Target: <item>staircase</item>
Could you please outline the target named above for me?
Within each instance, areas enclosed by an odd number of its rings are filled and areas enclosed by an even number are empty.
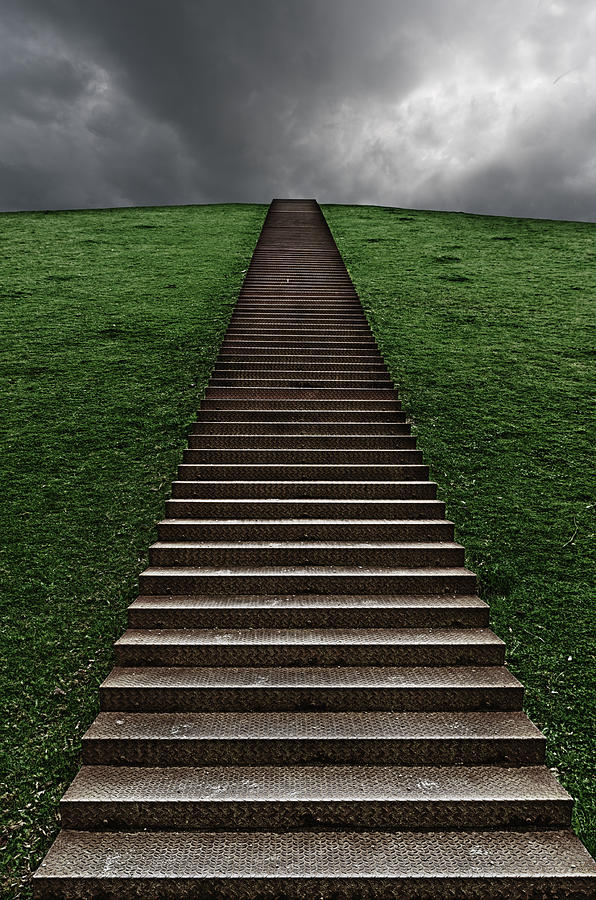
[[[504,645],[488,627],[488,607],[476,596],[476,585],[425,466],[337,248],[316,201],[273,201],[162,520],[129,615],[129,629],[115,645],[116,665],[101,687],[101,711],[83,739],[83,766],[61,802],[63,830],[33,879],[37,898],[401,898],[590,898],[596,896],[596,866],[570,829],[571,799],[544,766],[545,739],[522,712],[523,687],[504,667]]]

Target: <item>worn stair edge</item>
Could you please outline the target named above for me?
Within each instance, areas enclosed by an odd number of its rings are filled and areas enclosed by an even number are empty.
[[[196,898],[199,888],[202,900],[225,898],[284,898],[299,900],[324,896],[327,900],[393,898],[398,890],[400,900],[426,900],[451,897],[463,900],[589,900],[596,890],[596,865],[571,831],[525,831],[354,833],[339,832],[235,833],[98,833],[65,831],[60,835],[33,879],[36,899],[89,900],[100,890],[103,900]]]
[[[364,766],[342,767],[269,767],[143,768],[83,767],[61,801],[62,827],[81,830],[170,830],[195,831],[226,828],[251,831],[338,828],[385,831],[405,829],[535,827],[561,828],[570,826],[572,800],[545,767],[498,768],[490,767],[384,767]]]
[[[116,665],[212,666],[339,665],[420,666],[501,665],[504,660],[504,643],[489,629],[323,629],[315,630],[303,629],[273,630],[255,628],[235,631],[181,629],[175,630],[128,630],[115,644]]]
[[[208,765],[360,764],[365,758],[368,764],[431,765],[535,765],[544,763],[545,738],[522,712],[378,712],[134,713],[120,712],[101,712],[83,737],[83,759],[86,764],[163,766],[168,765]]]
[[[128,607],[128,621],[131,628],[271,627],[276,628],[309,627],[487,627],[489,620],[489,606],[475,595],[378,595],[360,596],[319,594],[315,595],[256,595],[252,596],[232,595],[141,595]]]
[[[522,705],[523,687],[504,667],[481,666],[439,667],[304,667],[231,668],[217,667],[115,667],[100,686],[100,706],[105,711],[169,712],[182,711],[258,711],[337,710],[348,711],[385,710],[390,711],[417,710],[421,711],[452,710],[520,710]]]

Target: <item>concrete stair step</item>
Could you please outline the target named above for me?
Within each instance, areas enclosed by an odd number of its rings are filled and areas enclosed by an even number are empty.
[[[319,436],[303,439],[297,436],[295,440],[286,441],[279,437],[282,446],[274,446],[279,442],[276,435],[271,442],[259,435],[251,439],[259,442],[262,446],[244,447],[238,435],[226,440],[227,447],[209,447],[209,437],[200,436],[190,436],[189,440],[193,445],[185,451],[184,461],[199,463],[215,462],[220,463],[280,463],[375,464],[392,464],[422,462],[421,455],[419,460],[415,460],[416,437],[409,435],[391,436],[392,447],[377,449],[365,447],[343,449],[331,443],[328,447],[300,446],[301,443],[314,444]],[[283,446],[287,442],[289,446]]]
[[[417,567],[455,567],[465,565],[464,547],[452,541],[437,542],[421,541],[406,543],[339,541],[290,542],[272,541],[250,541],[216,542],[212,540],[203,542],[171,542],[159,541],[152,544],[149,550],[149,560],[151,566],[208,566],[274,567],[281,566],[365,566],[369,568],[376,566],[394,567],[398,566]]]
[[[158,713],[101,712],[83,737],[83,762],[87,765],[123,765],[166,766],[209,765],[294,765],[311,764],[360,765],[365,758],[367,765],[502,765],[506,767],[544,764],[545,739],[523,712],[400,712],[368,711],[364,712]]]
[[[307,336],[315,334],[317,338],[326,335],[334,339],[338,336],[351,340],[353,335],[369,339],[373,337],[367,320],[350,308],[330,311],[329,315],[316,315],[312,309],[302,312],[295,305],[292,309],[282,301],[284,307],[275,309],[262,307],[246,308],[240,311],[230,320],[226,337],[233,339],[240,333],[247,331],[253,335],[261,325],[269,333],[281,334],[294,333],[301,333]],[[326,334],[325,328],[330,329]]]
[[[353,465],[422,464],[422,453],[416,450],[416,437],[408,435],[392,437],[395,447],[378,449],[369,448],[343,449],[331,446],[327,447],[275,446],[277,435],[269,442],[260,438],[264,446],[244,448],[240,446],[241,440],[234,436],[228,441],[229,447],[191,447],[183,452],[183,462],[195,463],[286,464],[327,464],[335,465],[344,464]],[[192,443],[204,444],[203,436],[197,436],[197,441],[191,436]],[[302,439],[298,438],[288,443],[300,444]]]
[[[297,367],[289,370],[280,366],[277,370],[242,366],[233,367],[226,366],[215,368],[212,372],[212,379],[231,379],[249,383],[278,381],[284,383],[297,381],[303,383],[307,386],[333,386],[335,383],[345,387],[344,382],[357,382],[366,387],[372,385],[393,387],[393,383],[388,373],[374,369],[370,371],[361,367],[360,369],[348,368],[334,372],[303,367]]]
[[[445,510],[443,501],[418,499],[359,499],[327,497],[323,499],[311,498],[290,498],[280,499],[271,497],[226,499],[214,498],[174,498],[166,502],[166,517],[173,518],[253,519],[256,515],[259,519],[297,518],[330,519],[343,520],[352,517],[360,519],[380,519],[403,520],[444,518]]]
[[[351,378],[347,377],[330,379],[316,378],[310,378],[304,375],[289,376],[285,378],[265,377],[238,375],[234,376],[214,374],[209,383],[211,388],[225,387],[246,389],[254,387],[259,389],[264,388],[297,388],[311,390],[328,389],[387,389],[393,389],[393,384],[390,378]]]
[[[400,410],[378,411],[362,411],[358,409],[350,411],[350,422],[346,418],[346,411],[342,409],[305,410],[269,409],[237,409],[231,408],[223,410],[217,410],[207,409],[199,411],[196,425],[200,427],[202,422],[227,423],[231,422],[270,423],[282,423],[290,426],[294,424],[299,425],[311,423],[318,426],[330,422],[338,429],[343,422],[346,426],[360,423],[366,425],[384,425],[391,422],[400,423],[406,420],[406,414]],[[188,433],[193,433],[193,425]]]
[[[320,380],[337,382],[346,379],[351,381],[356,380],[380,380],[394,384],[385,366],[370,364],[368,366],[346,363],[341,367],[333,369],[317,368],[316,364],[297,363],[285,365],[281,364],[274,368],[256,364],[236,364],[216,362],[212,372],[212,377],[220,378],[281,379],[310,379],[316,382]]]
[[[201,411],[223,410],[240,410],[244,409],[253,411],[266,410],[270,413],[274,410],[292,410],[295,418],[302,418],[304,412],[315,411],[344,410],[346,419],[352,420],[355,413],[383,413],[401,410],[401,401],[397,399],[386,400],[330,399],[309,399],[302,397],[295,399],[289,398],[279,399],[273,398],[261,399],[256,397],[244,398],[240,397],[228,398],[208,398],[201,402]]]
[[[382,366],[386,370],[385,361],[378,350],[370,350],[353,353],[340,352],[336,353],[317,353],[310,350],[301,352],[297,347],[293,352],[277,353],[272,356],[268,351],[252,350],[245,353],[229,353],[221,352],[217,359],[217,365],[225,366],[246,365],[267,366],[272,365],[277,368],[280,366],[297,367],[311,366],[329,368]]]
[[[313,360],[309,358],[280,360],[276,357],[259,359],[252,359],[245,361],[240,361],[236,358],[228,358],[222,362],[218,359],[212,372],[220,371],[231,372],[264,372],[282,375],[287,372],[311,373],[316,372],[323,373],[328,377],[340,377],[347,372],[364,375],[384,375],[389,374],[386,365],[382,362],[374,361],[351,360],[337,361],[333,363]]]
[[[318,340],[314,338],[305,340],[302,336],[297,335],[293,338],[287,337],[278,339],[273,337],[269,340],[262,338],[225,338],[221,346],[224,353],[236,350],[242,352],[255,349],[264,349],[270,352],[275,352],[279,349],[286,349],[289,353],[293,348],[310,349],[320,351],[328,349],[336,351],[376,351],[376,344],[371,337],[360,340],[355,338],[351,340],[339,338],[335,340],[323,336]]]
[[[317,481],[247,481],[243,482],[223,481],[192,481],[184,480],[172,482],[172,495],[173,499],[190,498],[224,498],[263,499],[269,498],[282,499],[367,499],[424,499],[433,500],[436,494],[436,484],[428,481]],[[201,454],[205,451],[193,451]]]
[[[115,657],[117,666],[257,666],[453,666],[472,665],[501,666],[504,661],[504,644],[490,629],[317,629],[254,629],[226,631],[220,629],[138,630],[128,629],[115,645]]]
[[[400,593],[476,593],[476,576],[465,568],[381,568],[367,569],[363,567],[286,567],[250,568],[230,567],[226,568],[158,567],[147,568],[139,577],[139,592],[146,594],[232,593],[236,594],[285,593],[359,594],[368,592],[381,594]]]
[[[335,386],[325,388],[279,387],[207,387],[205,394],[205,400],[212,400],[218,399],[227,400],[231,399],[248,400],[288,400],[297,399],[301,401],[316,400],[341,400],[354,401],[361,400],[392,401],[397,399],[397,391],[391,387],[383,388],[343,388]]]
[[[523,687],[504,667],[483,666],[443,667],[290,667],[212,668],[202,667],[115,667],[100,687],[101,708],[105,711],[176,712],[319,710],[331,711],[404,710],[520,710],[522,705]]]
[[[288,831],[317,828],[384,831],[467,828],[564,828],[570,825],[572,800],[544,766],[509,768],[479,767],[322,766],[155,768],[104,766],[84,766],[61,801],[62,827],[86,831],[122,830],[127,831],[197,831],[213,829]]]
[[[283,339],[299,336],[309,340],[340,337],[348,340],[364,338],[370,339],[371,335],[370,328],[366,322],[357,324],[342,322],[338,323],[326,322],[315,323],[311,322],[291,323],[284,319],[283,323],[270,324],[257,321],[253,324],[246,322],[231,321],[226,334],[226,339],[232,340],[248,338],[269,339],[274,337]]]
[[[410,426],[405,424],[405,413],[401,422],[396,419],[376,422],[351,422],[316,421],[294,422],[274,421],[270,422],[225,421],[198,420],[190,429],[189,434],[214,434],[223,435],[251,433],[275,436],[280,435],[290,435],[325,434],[334,433],[339,436],[350,435],[400,434],[409,433]]]
[[[128,833],[63,831],[34,878],[35,900],[80,900],[91,892],[105,900],[186,900],[190,898],[254,900],[258,897],[282,897],[286,900],[377,897],[410,900],[453,897],[462,900],[508,900],[588,898],[596,893],[596,866],[582,845],[569,830],[458,831],[452,832],[296,832],[136,832]]]
[[[189,449],[236,449],[240,446],[246,449],[288,449],[292,450],[303,449],[326,449],[343,453],[348,450],[383,450],[410,449],[416,445],[409,434],[410,426],[406,424],[401,426],[402,434],[376,435],[313,434],[303,435],[275,435],[245,434],[223,435],[190,435],[188,441]]]
[[[134,629],[189,628],[345,628],[414,628],[427,627],[460,628],[486,628],[489,622],[488,605],[474,595],[294,595],[140,595],[128,608],[129,627]]]
[[[313,315],[320,314],[322,309],[331,316],[353,316],[358,314],[358,307],[349,299],[323,295],[305,297],[301,300],[299,296],[287,294],[283,296],[273,293],[260,296],[255,294],[251,297],[246,296],[238,305],[239,311],[255,314],[276,315],[279,322],[284,321],[287,316],[309,314]]]
[[[362,541],[366,542],[385,541],[397,542],[420,541],[453,541],[454,524],[446,520],[417,520],[405,521],[383,520],[336,520],[332,519],[314,520],[305,519],[249,520],[220,520],[206,519],[192,521],[182,519],[178,520],[162,520],[158,525],[158,537],[160,541],[206,541],[240,542],[247,541]]]
[[[184,463],[178,466],[177,481],[219,480],[224,481],[231,480],[240,482],[253,481],[367,481],[428,481],[429,471],[427,465],[340,465],[320,465],[298,464],[294,465],[268,464],[264,465],[246,464],[196,464]]]

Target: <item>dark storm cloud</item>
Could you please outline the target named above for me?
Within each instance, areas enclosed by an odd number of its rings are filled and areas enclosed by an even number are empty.
[[[316,196],[319,200],[454,209],[507,214],[596,219],[596,161],[593,150],[596,127],[596,67],[592,49],[596,11],[591,0],[307,0],[1,0],[4,19],[0,46],[2,137],[0,148],[0,206],[5,209],[267,200],[274,196]]]

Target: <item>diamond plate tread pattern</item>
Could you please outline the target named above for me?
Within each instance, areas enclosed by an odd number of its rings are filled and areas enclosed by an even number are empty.
[[[392,897],[395,890],[411,900],[433,897],[514,900],[565,897],[588,900],[596,884],[596,867],[579,841],[568,831],[493,832],[309,833],[129,833],[113,834],[64,831],[36,876],[37,897],[51,897],[49,879],[74,879],[71,888],[79,893],[53,894],[73,898],[97,897],[105,881],[109,897],[164,897],[167,888],[171,897],[192,897],[191,886],[166,885],[168,880],[195,881],[201,879],[202,897],[317,897],[317,889],[325,897]],[[555,880],[563,880],[554,894],[551,886]]]
[[[317,802],[328,800],[418,800],[456,799],[464,801],[532,798],[540,800],[570,800],[569,796],[546,767],[499,768],[496,772],[493,767],[401,767],[345,766],[259,767],[151,768],[90,767],[84,766],[64,796],[65,801],[111,800],[115,802],[204,800],[221,801],[253,800],[257,801],[302,800]]]
[[[502,737],[531,740],[543,740],[540,732],[523,713],[492,712],[488,713],[393,713],[387,712],[337,713],[282,712],[250,714],[239,713],[169,714],[139,714],[100,713],[85,735],[87,739],[104,739],[201,740],[252,739],[272,741],[299,739],[343,740],[356,738],[368,741],[379,739],[430,739],[438,741],[454,738],[472,740],[484,738],[496,740]]]
[[[443,686],[451,688],[464,687],[507,687],[522,688],[520,683],[505,667],[437,667],[364,667],[360,668],[320,667],[276,667],[254,668],[194,667],[188,668],[146,667],[114,668],[104,681],[101,687],[141,687],[170,686],[178,688],[225,686],[232,687],[361,687],[365,688],[378,686],[401,687]]]
[[[496,710],[520,710],[524,688],[505,668],[493,667],[373,667],[368,668],[306,667],[229,668],[144,666],[114,669],[102,684],[100,691],[101,709],[107,711],[261,711],[314,709],[351,711],[380,710]]]
[[[366,644],[412,645],[417,647],[426,644],[441,644],[466,645],[473,644],[502,646],[503,642],[489,629],[322,629],[318,630],[298,629],[256,629],[224,631],[218,629],[208,630],[183,629],[179,630],[128,630],[115,644],[200,645],[243,644],[304,645],[348,644],[353,645]]]

